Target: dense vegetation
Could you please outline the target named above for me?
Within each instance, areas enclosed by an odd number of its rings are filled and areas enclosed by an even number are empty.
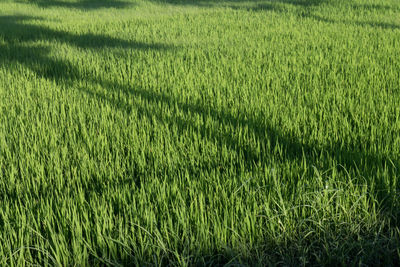
[[[53,0],[22,1],[2,0],[0,6],[0,265],[21,266],[33,264],[62,266],[133,265],[147,266],[162,265],[236,266],[241,265],[400,265],[400,2],[396,0],[262,0],[247,1]]]

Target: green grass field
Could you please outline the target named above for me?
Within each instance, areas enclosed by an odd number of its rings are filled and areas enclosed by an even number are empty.
[[[0,266],[7,266],[179,266],[283,266],[320,265],[395,266],[400,264],[400,0],[272,0],[254,1],[48,0],[0,0]]]

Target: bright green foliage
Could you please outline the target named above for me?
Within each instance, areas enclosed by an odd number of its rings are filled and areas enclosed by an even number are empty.
[[[400,265],[400,0],[346,0],[182,1],[30,0],[0,1],[0,266],[21,266],[33,264],[59,266],[136,265],[140,266],[167,265],[187,266],[244,265]]]

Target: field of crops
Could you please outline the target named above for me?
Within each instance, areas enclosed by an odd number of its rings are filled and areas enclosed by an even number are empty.
[[[236,1],[101,0],[0,0],[0,266],[7,266],[166,266],[357,265],[400,265],[400,0],[270,0]]]

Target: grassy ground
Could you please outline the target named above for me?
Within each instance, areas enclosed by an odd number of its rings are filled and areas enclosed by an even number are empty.
[[[13,1],[1,0],[0,9],[0,265],[21,266],[33,264],[62,266],[133,265],[147,266],[162,265],[236,266],[241,265],[400,265],[400,2],[396,0],[344,0],[184,1],[64,0]]]

